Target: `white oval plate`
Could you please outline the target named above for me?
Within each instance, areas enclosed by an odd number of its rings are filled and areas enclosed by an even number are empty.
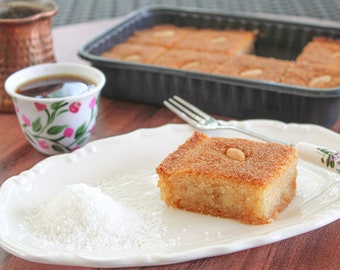
[[[192,135],[193,129],[185,124],[171,124],[156,128],[137,130],[128,134],[113,137],[92,142],[76,152],[47,158],[29,170],[10,178],[0,188],[0,246],[9,253],[27,260],[46,263],[96,267],[142,266],[168,264],[230,253],[275,242],[319,228],[340,218],[340,177],[336,174],[315,166],[303,160],[298,161],[297,195],[289,206],[273,224],[255,226],[242,224],[233,220],[217,218],[168,208],[159,198],[155,169],[160,161]],[[110,195],[142,213],[150,230],[143,230],[145,241],[137,247],[96,247],[91,250],[83,249],[69,250],[54,244],[46,245],[26,232],[22,226],[25,218],[32,214],[32,209],[38,204],[52,198],[58,194],[68,185],[79,183],[105,183]],[[250,129],[257,132],[291,142],[305,141],[337,150],[340,144],[340,135],[327,129],[313,125],[286,124],[269,120],[231,121],[230,124]],[[242,137],[247,136],[231,131],[214,131],[207,134],[211,136]]]

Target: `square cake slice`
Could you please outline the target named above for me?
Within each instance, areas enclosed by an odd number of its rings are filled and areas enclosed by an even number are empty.
[[[245,224],[266,224],[274,221],[278,213],[283,211],[295,196],[296,188],[297,166],[298,156],[295,148],[274,143],[265,143],[239,138],[229,138],[209,137],[203,133],[196,131],[189,139],[176,150],[165,158],[155,170],[159,176],[158,186],[160,190],[161,199],[169,206],[180,209],[219,217],[235,219]]]
[[[148,46],[137,44],[122,43],[116,45],[106,52],[100,55],[106,58],[119,60],[132,62],[148,64],[160,55],[164,53],[166,50],[165,48],[157,46]]]
[[[296,59],[297,63],[308,63],[331,64],[336,65],[340,68],[340,39],[332,39],[324,37],[314,37],[313,40],[306,44],[301,53]]]
[[[297,63],[288,69],[284,76],[281,78],[281,83],[311,88],[318,88],[323,89],[332,88],[336,88],[340,87],[340,67],[335,65],[329,64],[303,63]]]
[[[134,32],[134,34],[126,40],[127,43],[140,44],[159,46],[167,48],[171,48],[176,43],[194,30],[194,28],[190,27],[179,27],[174,25],[168,24],[161,24],[152,27]]]
[[[223,30],[203,29],[191,32],[182,39],[178,40],[174,45],[174,49],[182,49],[202,51],[209,52],[218,53],[222,53],[226,55],[234,55],[247,54],[252,53],[257,33],[256,31],[236,30]]]
[[[229,57],[223,54],[196,51],[192,50],[177,50],[173,49],[167,51],[163,54],[156,58],[152,63],[152,64],[169,67],[182,69],[194,71],[206,72],[210,72],[216,68],[219,65],[226,61]]]
[[[262,57],[253,55],[239,55],[237,56],[232,56],[226,61],[221,65],[216,68],[212,73],[220,75],[224,75],[242,78],[247,79],[260,80],[274,82],[280,82],[285,73],[291,66],[293,62],[286,60],[281,60],[273,58]]]

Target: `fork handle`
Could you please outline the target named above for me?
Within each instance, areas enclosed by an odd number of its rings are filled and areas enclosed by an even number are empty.
[[[295,145],[295,147],[298,152],[299,158],[301,158],[311,163],[328,170],[334,172],[338,174],[340,174],[340,151],[326,148],[321,146],[316,145],[304,142],[300,142]]]

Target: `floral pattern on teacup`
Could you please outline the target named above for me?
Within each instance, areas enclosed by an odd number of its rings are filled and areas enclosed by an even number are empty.
[[[34,108],[37,114],[34,119],[30,119],[26,114],[20,114],[18,106],[15,106],[24,133],[31,143],[42,150],[52,150],[58,153],[62,153],[74,151],[86,143],[93,131],[95,121],[98,111],[99,96],[92,98],[88,104],[84,104],[80,102],[57,101],[48,106],[41,102],[34,102]],[[59,117],[72,117],[73,114],[78,114],[82,106],[89,106],[90,109],[89,118],[85,120],[81,125],[74,127],[67,124],[60,124],[56,123]]]

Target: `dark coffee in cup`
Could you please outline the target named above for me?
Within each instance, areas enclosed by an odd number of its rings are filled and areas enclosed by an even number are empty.
[[[59,75],[57,76],[52,76],[42,77],[25,83],[19,86],[16,92],[19,94],[30,97],[39,98],[56,98],[72,96],[80,95],[85,93],[89,91],[96,86],[95,84],[87,79],[81,77],[68,75]]]

